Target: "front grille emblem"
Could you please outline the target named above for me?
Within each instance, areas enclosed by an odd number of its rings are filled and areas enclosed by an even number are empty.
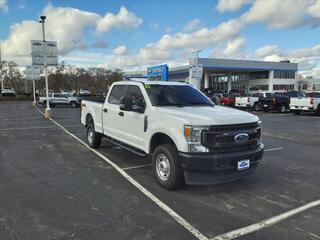
[[[249,135],[246,133],[240,133],[234,136],[234,141],[237,142],[242,143],[246,142],[249,138]]]

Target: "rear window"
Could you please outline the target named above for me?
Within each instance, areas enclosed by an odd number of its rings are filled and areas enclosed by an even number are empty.
[[[115,85],[112,89],[110,94],[109,97],[108,101],[110,104],[114,104],[119,105],[121,101],[126,94],[128,89],[128,86],[124,85]]]
[[[309,97],[320,98],[320,93],[316,92],[311,92],[313,93],[308,93],[307,92],[306,97]]]

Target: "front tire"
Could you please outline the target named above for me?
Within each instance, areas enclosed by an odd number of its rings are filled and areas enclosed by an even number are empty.
[[[154,152],[152,158],[152,164],[153,172],[157,181],[159,185],[166,189],[170,190],[184,185],[184,177],[182,168],[180,163],[179,158],[178,152],[175,146],[171,144],[164,144],[157,147]]]
[[[286,105],[282,104],[282,106],[281,104],[279,109],[280,113],[284,113],[288,110],[287,109]]]
[[[73,102],[70,103],[70,104],[72,108],[76,108],[77,107],[77,103],[73,101]]]
[[[294,110],[294,114],[296,115],[300,115],[301,114],[301,110]]]
[[[93,123],[89,123],[87,127],[87,141],[88,143],[91,148],[96,148],[100,147],[101,143],[102,135],[99,133],[95,132],[94,124]]]

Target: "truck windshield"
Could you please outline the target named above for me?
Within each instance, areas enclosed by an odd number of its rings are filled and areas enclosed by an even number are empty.
[[[155,106],[177,106],[179,107],[200,105],[209,106],[215,106],[208,98],[203,95],[197,90],[190,86],[186,85],[169,85],[151,84],[145,86],[147,92],[151,102]]]

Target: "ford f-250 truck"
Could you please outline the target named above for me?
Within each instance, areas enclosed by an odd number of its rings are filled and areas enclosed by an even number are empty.
[[[320,92],[315,92],[317,91],[313,92],[306,93],[305,97],[292,97],[290,100],[290,109],[296,114],[300,114],[302,111],[307,112],[312,112],[316,114],[316,115],[320,115]]]
[[[111,86],[104,103],[82,100],[81,122],[87,129],[87,140],[90,147],[95,148],[100,146],[102,137],[126,149],[141,155],[148,155],[152,157],[152,167],[156,179],[161,186],[168,189],[173,189],[185,183],[193,185],[218,183],[235,180],[246,177],[254,172],[263,155],[264,146],[261,142],[261,122],[257,116],[235,109],[216,105],[198,90],[184,83],[149,81],[118,81]]]

